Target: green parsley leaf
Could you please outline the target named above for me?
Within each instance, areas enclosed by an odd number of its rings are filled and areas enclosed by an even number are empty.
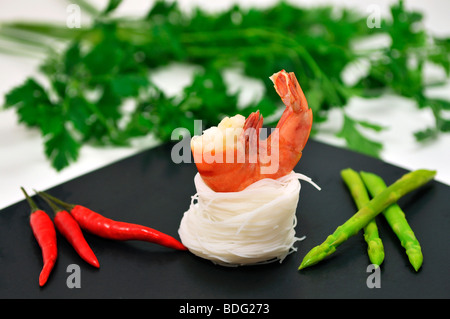
[[[18,121],[30,127],[39,127],[45,115],[44,109],[46,105],[52,105],[44,88],[33,79],[30,78],[25,81],[25,83],[11,90],[5,97],[5,108],[10,108],[15,107],[20,120]]]
[[[51,135],[45,142],[45,153],[51,162],[52,166],[58,171],[59,171],[68,166],[72,162],[77,160],[79,153],[80,145],[71,135],[66,129],[62,129],[56,133]]]
[[[349,148],[355,151],[361,152],[367,155],[375,157],[379,157],[380,153],[382,149],[382,143],[374,141],[370,139],[365,136],[358,130],[357,125],[362,123],[366,127],[374,128],[380,131],[381,127],[373,124],[369,124],[366,122],[359,122],[352,119],[348,115],[344,114],[344,122],[343,126],[341,130],[337,135],[339,137],[344,138]]]

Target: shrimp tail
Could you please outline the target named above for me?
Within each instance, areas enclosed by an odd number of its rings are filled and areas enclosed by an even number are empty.
[[[294,73],[293,72],[287,73],[283,69],[270,77],[278,94],[286,107],[277,125],[279,132],[279,140],[280,150],[279,154],[281,163],[279,173],[275,176],[286,174],[292,170],[301,158],[303,150],[309,137],[313,121],[313,115],[312,111],[308,106],[306,98]]]
[[[275,89],[278,94],[287,108],[296,113],[299,113],[305,110],[308,110],[308,106],[306,98],[294,73],[292,72],[288,73],[283,70],[272,75],[270,78],[274,84]]]

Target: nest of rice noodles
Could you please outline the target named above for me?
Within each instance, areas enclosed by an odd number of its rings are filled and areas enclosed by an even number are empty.
[[[296,212],[301,188],[300,180],[306,180],[318,188],[309,178],[301,174],[293,172],[278,179],[263,179],[256,182],[239,192],[215,192],[206,185],[198,173],[195,177],[194,181],[197,193],[192,197],[190,207],[184,214],[179,227],[179,235],[183,244],[194,254],[220,265],[231,266],[262,264],[277,261],[282,262],[285,257],[296,250],[294,244],[303,238],[296,237],[295,228],[297,224]]]

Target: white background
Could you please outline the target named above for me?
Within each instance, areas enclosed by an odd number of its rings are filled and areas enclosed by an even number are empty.
[[[59,173],[52,169],[44,156],[42,139],[39,132],[28,129],[18,123],[14,110],[0,110],[0,209],[24,199],[19,187],[24,186],[27,190],[37,189],[44,190],[155,145],[155,141],[150,137],[136,141],[132,147],[124,148],[96,148],[85,145],[81,150],[79,160],[68,168]],[[423,144],[416,143],[412,133],[433,123],[433,117],[429,110],[419,111],[411,101],[395,96],[384,96],[380,98],[367,101],[357,98],[351,100],[347,109],[348,113],[356,119],[365,119],[389,127],[384,132],[371,136],[384,144],[382,158],[389,163],[411,170],[421,168],[438,169],[437,180],[450,185],[450,134],[443,134],[436,140]],[[71,1],[53,0],[16,0],[12,1],[0,0],[0,23],[19,20],[48,21],[57,21],[65,24],[68,14],[66,10]],[[0,54],[0,104],[3,104],[5,93],[25,80],[27,76],[34,75],[42,60]],[[424,26],[435,35],[450,36],[450,23],[447,16],[450,11],[450,1],[442,0],[405,0],[406,7],[420,10],[425,15]],[[169,92],[175,92],[190,81],[190,68],[174,66],[159,76],[157,82]],[[291,2],[306,6],[324,3],[350,7],[367,14],[369,6],[375,4],[380,8],[382,14],[386,14],[392,1],[329,1],[307,1],[297,0]],[[256,5],[261,6],[272,4],[276,1],[259,0],[245,1],[209,1],[205,0],[189,1],[178,1],[184,9],[197,4],[207,9],[216,10],[227,8],[233,3],[240,3],[246,6]],[[344,145],[333,135],[341,126],[342,114],[338,111],[332,111],[329,117],[329,121],[323,125],[321,133],[314,138],[338,146]],[[117,14],[144,14],[151,5],[151,1],[128,0],[123,2]],[[229,78],[235,88],[247,84],[249,96],[259,89],[258,85],[232,75]],[[450,100],[450,80],[447,85],[429,92]],[[431,68],[427,71],[431,76],[440,76],[439,71]],[[96,6],[103,7],[107,1],[91,0]],[[348,75],[350,79],[358,70],[350,69]],[[82,14],[82,23],[89,23],[87,16]]]

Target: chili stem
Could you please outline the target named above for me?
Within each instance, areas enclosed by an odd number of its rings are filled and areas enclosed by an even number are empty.
[[[31,213],[35,212],[35,211],[39,210],[39,209],[35,202],[32,200],[23,187],[20,187],[22,191],[25,196],[27,201],[31,208]]]
[[[49,201],[46,202],[50,202],[50,201],[59,205],[70,211],[71,210],[77,205],[67,203],[47,193],[40,191],[36,191],[35,189],[35,192],[43,198]]]
[[[55,214],[62,210],[59,206],[57,206],[54,202],[49,199],[50,198],[45,197],[38,192],[35,191],[36,193],[37,194],[43,199],[47,202],[47,204],[51,207]]]

